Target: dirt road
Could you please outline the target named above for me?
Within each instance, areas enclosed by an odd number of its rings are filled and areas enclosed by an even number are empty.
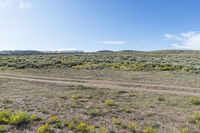
[[[63,78],[47,77],[38,76],[24,75],[20,75],[5,73],[0,73],[0,78],[3,78],[15,80],[21,80],[31,82],[36,82],[51,83],[58,84],[77,85],[81,85],[90,87],[101,88],[105,88],[123,90],[129,91],[131,90],[145,92],[151,92],[161,94],[165,93],[167,94],[182,95],[191,96],[195,96],[200,97],[200,88],[196,88],[180,86],[176,86],[160,85],[145,84],[141,83],[142,84],[136,83],[120,82],[114,81],[96,80],[92,80],[72,79]]]

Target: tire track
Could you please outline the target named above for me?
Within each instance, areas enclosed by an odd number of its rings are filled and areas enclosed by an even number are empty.
[[[153,93],[164,94],[162,93],[169,94],[178,95],[195,96],[200,97],[200,89],[198,88],[187,87],[177,86],[160,85],[144,84],[135,83],[121,82],[113,81],[97,80],[93,80],[73,79],[69,79],[50,77],[35,76],[25,75],[20,75],[4,73],[2,74],[0,74],[0,78],[16,80],[20,80],[25,81],[34,82],[51,83],[56,84],[75,85],[81,85],[89,87],[101,88],[105,88],[121,90],[134,91],[146,92]]]

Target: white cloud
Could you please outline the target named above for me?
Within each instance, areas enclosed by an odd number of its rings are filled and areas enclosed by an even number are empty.
[[[10,7],[16,7],[20,9],[27,9],[32,7],[32,4],[27,0],[0,0],[0,10],[8,9]]]
[[[7,9],[9,4],[10,4],[10,0],[0,0],[0,9]]]
[[[18,6],[18,8],[23,9],[27,9],[32,7],[32,4],[30,2],[22,0],[22,2],[21,0]]]
[[[194,32],[190,32],[182,33],[177,35],[171,34],[166,34],[164,35],[166,39],[167,39],[174,42],[172,45],[174,48],[179,49],[185,49],[196,50],[200,50],[200,33],[198,32],[196,32],[192,31]]]
[[[121,41],[111,40],[109,41],[94,41],[97,43],[105,44],[116,45],[120,45],[128,43],[125,41]]]
[[[56,49],[56,51],[76,51],[78,49],[72,48],[67,48],[63,49]]]

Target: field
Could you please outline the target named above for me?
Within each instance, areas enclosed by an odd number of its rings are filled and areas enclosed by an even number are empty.
[[[200,133],[200,128],[200,67],[199,56],[200,52],[196,51],[168,51],[146,52],[132,52],[128,51],[120,52],[107,52],[94,53],[64,54],[19,55],[5,55],[0,57],[0,132],[32,133],[71,133],[129,133]]]

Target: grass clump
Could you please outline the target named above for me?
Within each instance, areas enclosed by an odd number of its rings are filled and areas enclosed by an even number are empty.
[[[90,126],[87,124],[83,122],[82,122],[78,124],[77,127],[77,131],[81,132],[82,133],[94,133],[95,131],[95,126]]]
[[[5,104],[12,104],[14,102],[6,97],[5,96],[2,100],[2,103]]]
[[[113,100],[107,99],[109,100],[105,100],[104,103],[106,106],[115,106],[116,105]]]
[[[132,111],[128,106],[126,107],[125,107],[121,110],[124,111],[126,113],[131,113]]]
[[[113,124],[116,125],[121,125],[122,123],[122,121],[121,120],[117,118],[113,118],[112,121]]]
[[[31,116],[25,112],[18,112],[14,114],[10,117],[10,123],[15,125],[19,125],[27,123],[31,121]]]
[[[83,122],[77,122],[79,121],[75,118],[73,118],[73,119],[69,121],[65,121],[65,126],[67,126],[69,130],[70,128],[70,130],[75,132],[86,133],[95,133],[95,129],[96,127],[92,125],[88,125],[87,123]]]
[[[25,112],[18,112],[14,114],[12,114],[12,112],[8,110],[9,111],[4,110],[6,111],[0,111],[0,123],[3,124],[8,124],[19,125],[27,123],[31,121],[31,116]]]
[[[187,128],[181,128],[180,131],[180,133],[190,133],[189,129]]]
[[[66,126],[71,130],[75,130],[76,128],[77,123],[78,125],[78,120],[76,118],[72,118],[74,119],[68,121],[67,119],[65,122],[65,126]]]
[[[60,122],[60,120],[58,116],[51,116],[48,120],[49,125],[50,124],[54,124],[58,122]]]
[[[102,114],[99,109],[91,108],[93,109],[89,109],[86,113],[88,115],[94,117],[98,116],[102,116]]]
[[[62,123],[59,117],[57,116],[51,116],[48,120],[48,124],[53,124],[56,128],[60,128],[62,125]]]
[[[147,127],[143,130],[144,132],[145,133],[157,133],[157,129],[152,127]]]
[[[0,133],[3,133],[8,131],[8,127],[4,125],[0,125]]]
[[[105,127],[101,127],[100,129],[99,127],[99,133],[106,133],[107,131]]]
[[[78,100],[82,98],[82,96],[77,94],[78,95],[73,95],[70,97],[74,100]]]
[[[11,123],[10,122],[10,118],[12,114],[11,111],[10,111],[4,110],[6,111],[0,111],[0,123],[5,124]]]
[[[160,98],[159,96],[157,100],[160,101],[165,101],[165,98],[160,96]]]
[[[50,133],[51,132],[50,128],[48,124],[47,124],[40,126],[38,129],[38,133]]]
[[[31,121],[40,121],[42,119],[36,114],[32,114],[31,117]]]
[[[190,119],[190,122],[199,126],[200,128],[200,112],[196,112]]]
[[[135,122],[129,122],[128,124],[128,128],[132,133],[136,133],[138,128],[138,124]]]
[[[200,99],[196,97],[191,98],[191,101],[190,102],[194,105],[200,105]]]

